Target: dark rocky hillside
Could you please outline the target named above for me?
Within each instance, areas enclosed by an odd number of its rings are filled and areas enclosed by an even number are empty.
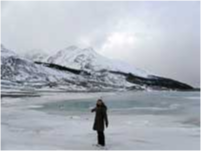
[[[194,88],[193,87],[189,85],[172,79],[156,76],[151,76],[148,78],[140,77],[135,75],[131,73],[127,73],[116,71],[111,71],[101,70],[100,73],[103,73],[108,72],[114,74],[121,75],[125,76],[125,78],[128,82],[142,86],[149,88],[151,88],[157,90],[194,90]],[[82,74],[90,76],[92,74],[86,71],[73,69],[55,64],[51,63],[35,62],[37,64],[41,64],[47,67],[53,68],[59,70],[71,72],[75,74]],[[136,87],[133,88],[136,89]]]

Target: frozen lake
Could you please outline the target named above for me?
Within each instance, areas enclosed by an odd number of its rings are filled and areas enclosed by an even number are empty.
[[[34,97],[2,97],[2,134],[2,149],[84,149],[88,150],[93,149],[99,149],[91,144],[96,144],[96,134],[92,129],[94,114],[90,113],[90,108],[94,107],[97,99],[101,97],[108,107],[109,124],[109,128],[105,130],[107,149],[115,149],[150,150],[169,150],[174,149],[187,150],[195,149],[199,150],[200,138],[200,92],[160,92],[154,91],[152,92],[125,92],[103,93],[42,93]]]

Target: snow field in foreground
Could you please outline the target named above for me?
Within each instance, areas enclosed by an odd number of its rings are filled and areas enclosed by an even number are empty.
[[[80,149],[90,150],[99,149],[92,144],[96,144],[96,132],[92,130],[94,115],[89,112],[89,114],[71,115],[64,115],[49,113],[44,111],[38,110],[44,102],[44,98],[49,98],[49,101],[54,102],[55,96],[43,96],[45,97],[33,98],[3,98],[2,109],[2,121],[1,125],[2,149],[30,149],[34,150],[53,149],[61,150]],[[123,115],[111,113],[109,116],[109,128],[105,130],[107,149],[117,149],[128,150],[126,149],[139,150],[168,150],[174,149],[187,150],[199,149],[199,141],[200,143],[199,134],[200,129],[199,127],[184,125],[178,122],[174,116],[156,115]],[[102,94],[77,94],[77,97],[83,98],[100,96]],[[67,96],[70,98],[76,98],[75,94],[74,96]]]

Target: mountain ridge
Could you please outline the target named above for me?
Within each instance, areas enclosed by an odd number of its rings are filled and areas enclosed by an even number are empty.
[[[134,67],[124,62],[120,62],[116,60],[112,60],[103,56],[99,54],[91,47],[86,48],[82,49],[74,46],[70,46],[57,52],[55,55],[50,56],[48,60],[47,61],[48,63],[52,63],[68,67],[81,70],[81,69],[86,70],[93,71],[97,71],[105,69],[108,70],[123,71],[128,73],[130,72],[137,75],[145,77],[148,77],[149,74],[145,71]]]
[[[75,46],[71,46],[61,50],[41,61],[37,61],[25,59],[13,53],[7,49],[2,45],[1,50],[2,54],[1,59],[2,76],[1,77],[3,88],[7,88],[9,84],[12,85],[18,85],[20,82],[22,87],[28,86],[32,88],[56,88],[65,90],[70,91],[107,91],[111,90],[115,91],[120,90],[144,90],[148,89],[167,90],[189,90],[193,89],[193,87],[178,81],[172,79],[166,78],[161,77],[141,72],[139,72],[144,70],[138,70],[134,67],[132,71],[127,70],[121,68],[124,67],[124,63],[120,69],[116,63],[117,62],[113,62],[109,59],[103,57],[93,50],[93,48],[88,48],[82,49]]]

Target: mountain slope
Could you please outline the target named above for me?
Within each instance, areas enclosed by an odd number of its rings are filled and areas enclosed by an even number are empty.
[[[8,81],[13,82],[9,84],[12,84],[17,83],[23,85],[35,86],[38,85],[47,85],[52,82],[57,82],[63,78],[67,78],[67,79],[73,76],[74,75],[70,72],[55,71],[54,69],[49,68],[39,65],[37,65],[31,61],[24,59],[20,57],[11,51],[7,49],[3,46],[1,46],[1,79],[3,82],[4,83],[8,83]]]
[[[127,64],[121,62],[117,62],[106,58],[100,55],[90,48],[85,49],[81,49],[77,47],[73,46],[69,47],[66,49],[61,50],[54,55],[47,58],[46,62],[36,61],[33,62],[34,58],[30,56],[33,59],[29,60],[24,58],[7,49],[2,45],[1,48],[1,88],[22,88],[42,89],[46,88],[51,89],[60,89],[68,91],[106,91],[129,90],[144,90],[148,89],[167,90],[192,90],[193,87],[178,81],[166,78],[155,76],[148,73],[142,70],[133,67]]]
[[[35,63],[26,59],[22,58],[11,51],[2,46],[1,49],[1,83],[2,88],[7,88],[15,86],[16,87],[21,87],[42,88],[47,87],[75,91],[94,91],[113,90],[126,87],[135,84],[130,84],[126,81],[124,76],[107,73],[97,73],[92,75],[88,74],[88,75],[83,72],[75,73],[76,69],[63,70],[57,67],[59,65],[54,65],[54,67],[43,64]]]
[[[147,72],[140,69],[134,67],[128,64],[127,63],[109,59],[99,54],[91,48],[89,48],[81,49],[75,46],[70,46],[70,47],[63,49],[59,51],[54,55],[50,56],[47,60],[48,63],[58,64],[59,65],[64,66],[75,69],[88,71],[91,72],[96,72],[102,70],[106,70],[119,71],[127,73],[131,73],[138,76],[144,77],[148,77],[149,75]]]
[[[178,90],[176,89],[184,90],[193,89],[193,87],[178,81],[172,79],[166,78],[161,77],[153,75],[143,70],[134,67],[128,64],[127,63],[109,59],[102,56],[96,52],[91,48],[89,48],[81,49],[75,46],[70,46],[70,47],[63,49],[59,51],[54,55],[48,58],[47,62],[52,65],[55,64],[66,67],[74,69],[83,71],[88,72],[92,74],[103,71],[115,74],[124,73],[120,75],[124,75],[127,82],[140,86],[143,88],[145,87],[149,87],[153,89],[173,89]]]
[[[12,51],[4,47],[5,46],[1,44],[1,59],[4,59],[11,56],[16,56],[17,58],[17,54],[16,54]]]
[[[27,59],[31,61],[46,61],[49,56],[47,53],[42,50],[35,49],[30,51],[29,51],[25,53],[24,53],[22,57]]]

